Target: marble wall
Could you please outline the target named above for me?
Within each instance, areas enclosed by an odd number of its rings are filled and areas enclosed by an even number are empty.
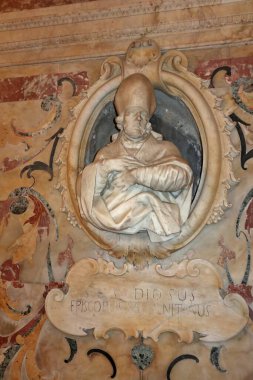
[[[0,5],[0,12],[10,12],[23,10],[30,9],[35,9],[39,8],[55,6],[59,6],[69,4],[80,3],[89,1],[93,1],[91,0],[42,0],[30,0],[23,2],[22,2],[15,0],[7,1],[3,0]]]
[[[141,370],[133,363],[131,349],[142,342],[141,338],[125,338],[121,331],[111,331],[107,339],[95,339],[91,329],[86,337],[75,337],[59,331],[48,320],[45,313],[45,297],[52,288],[66,289],[65,277],[72,265],[85,257],[110,259],[108,253],[99,247],[80,229],[71,225],[64,210],[59,183],[59,156],[64,144],[64,131],[73,117],[73,109],[82,101],[91,85],[98,79],[102,57],[49,62],[34,64],[0,68],[0,113],[1,117],[0,148],[0,293],[0,377],[6,380],[23,379],[35,380],[78,379],[105,379],[109,377],[122,380],[137,379],[210,379],[249,380],[253,378],[253,275],[251,262],[253,217],[253,58],[250,46],[215,46],[211,48],[200,44],[198,48],[184,49],[189,61],[190,70],[203,79],[212,92],[220,99],[219,106],[232,121],[231,138],[234,148],[233,171],[239,183],[228,191],[231,206],[217,224],[207,225],[193,241],[164,261],[167,265],[185,259],[205,259],[212,263],[223,278],[225,294],[237,293],[246,301],[249,311],[249,320],[246,328],[238,335],[228,341],[213,344],[201,342],[197,336],[190,345],[180,342],[175,334],[167,332],[160,335],[158,342],[144,338],[144,343],[152,348],[154,355],[152,364]],[[17,7],[17,2],[3,3],[1,11],[10,11],[10,6]],[[75,1],[54,1],[54,5],[69,4]],[[28,2],[27,9],[32,5],[39,6],[40,2]],[[113,48],[107,55],[114,54]]]

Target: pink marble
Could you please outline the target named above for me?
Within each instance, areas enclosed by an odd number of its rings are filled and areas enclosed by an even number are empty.
[[[93,0],[28,0],[24,1],[16,0],[2,0],[0,3],[0,12],[9,12],[27,9],[34,9],[47,7],[64,5],[78,3],[83,3],[91,1],[95,1]]]
[[[57,82],[63,78],[69,78],[74,82],[76,87],[75,91],[75,95],[78,95],[81,91],[86,90],[89,86],[89,82],[86,70],[81,72],[73,73],[74,72],[69,73],[47,74],[34,76],[20,77],[8,78],[0,80],[0,102],[24,101],[29,100],[34,100],[41,99],[48,95],[52,95],[54,96],[57,94],[58,84]]]
[[[232,83],[240,77],[253,77],[253,57],[241,57],[243,58],[238,58],[222,59],[202,61],[194,72],[203,79],[209,79],[213,71],[219,67],[225,66],[229,66],[231,69],[231,77],[230,79]]]

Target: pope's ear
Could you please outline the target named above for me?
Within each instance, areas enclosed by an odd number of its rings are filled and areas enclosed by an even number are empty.
[[[117,128],[121,131],[123,128],[123,115],[119,115],[121,116],[117,116],[115,119],[116,124]]]

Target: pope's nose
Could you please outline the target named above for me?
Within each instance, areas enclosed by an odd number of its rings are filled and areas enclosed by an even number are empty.
[[[142,117],[141,116],[141,112],[138,112],[136,115],[138,121],[141,121]]]

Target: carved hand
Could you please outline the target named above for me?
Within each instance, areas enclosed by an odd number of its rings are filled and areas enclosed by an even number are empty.
[[[101,164],[101,169],[108,174],[109,173],[114,171],[118,171],[121,172],[126,171],[142,166],[142,164],[137,161],[133,158],[131,157],[117,158],[107,159],[103,159],[103,157],[99,158],[99,160],[95,160]]]
[[[120,190],[124,191],[126,190],[133,185],[136,184],[136,179],[133,175],[130,170],[127,170],[123,172],[117,174],[111,183],[112,187],[117,188]]]

